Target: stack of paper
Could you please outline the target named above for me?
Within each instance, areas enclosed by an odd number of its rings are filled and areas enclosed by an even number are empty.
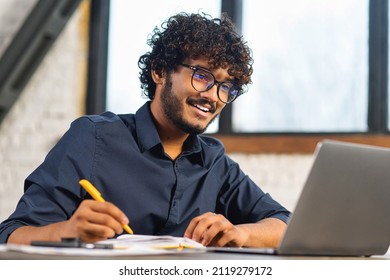
[[[190,249],[199,248],[206,248],[201,244],[188,238],[182,237],[175,237],[166,235],[162,236],[144,235],[129,234],[125,234],[120,236],[116,239],[110,239],[98,243],[110,243],[116,246],[124,247],[135,246],[135,245],[155,250],[168,249],[179,249],[192,248]]]
[[[110,239],[98,242],[95,244],[112,244],[114,249],[99,249],[59,247],[35,246],[11,244],[5,245],[0,248],[1,251],[15,251],[33,254],[58,255],[91,256],[110,256],[143,255],[181,254],[187,252],[201,252],[206,251],[206,247],[190,239],[182,237],[164,236],[138,235],[125,234],[115,239]]]

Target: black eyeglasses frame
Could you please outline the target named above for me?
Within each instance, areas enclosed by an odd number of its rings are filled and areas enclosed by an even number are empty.
[[[205,92],[209,90],[216,84],[217,84],[217,94],[218,98],[221,102],[225,104],[229,104],[233,102],[240,94],[241,96],[241,90],[239,86],[233,82],[231,81],[225,82],[227,81],[222,82],[218,81],[210,70],[206,68],[187,64],[183,63],[180,63],[181,66],[188,68],[193,71],[192,73],[191,80],[191,84],[194,89],[199,92]],[[193,82],[193,78],[196,71],[197,71],[200,70],[204,71],[208,73],[213,77],[214,81],[207,89],[203,90],[199,90],[194,86]],[[225,83],[229,83],[232,84],[235,89],[237,90],[237,94],[234,97],[234,98],[229,101],[226,101],[222,100],[219,94],[219,90],[221,85]]]

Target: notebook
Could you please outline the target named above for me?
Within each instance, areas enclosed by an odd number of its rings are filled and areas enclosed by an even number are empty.
[[[382,255],[386,253],[390,245],[390,149],[330,140],[324,140],[318,144],[314,156],[314,161],[283,238],[279,248],[275,249],[261,248],[263,249],[247,248],[236,249],[228,248],[215,248],[216,251],[275,254],[281,255],[336,256],[359,256]]]

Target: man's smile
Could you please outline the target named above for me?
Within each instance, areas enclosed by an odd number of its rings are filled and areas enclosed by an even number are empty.
[[[215,104],[202,99],[189,99],[187,103],[192,106],[205,113],[209,113],[213,114],[217,111],[216,110]]]

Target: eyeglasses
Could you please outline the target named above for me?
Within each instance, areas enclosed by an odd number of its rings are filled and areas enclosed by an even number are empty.
[[[217,81],[214,75],[207,69],[202,68],[186,64],[180,64],[180,65],[190,69],[193,71],[191,79],[191,83],[194,89],[199,92],[205,92],[209,90],[217,83],[217,95],[220,101],[226,104],[233,102],[240,94],[240,87],[236,83],[228,81],[221,82]]]

